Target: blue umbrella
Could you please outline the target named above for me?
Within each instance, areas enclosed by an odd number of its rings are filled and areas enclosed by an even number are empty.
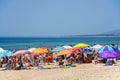
[[[4,52],[0,52],[0,58],[5,57],[5,56]]]
[[[115,51],[104,51],[104,52],[99,54],[99,57],[102,58],[116,58],[120,57],[120,53],[119,53]]]
[[[9,51],[10,50],[5,50],[5,52],[3,53],[7,54],[5,55],[9,57],[13,55],[13,52]]]
[[[8,57],[12,56],[13,52],[12,52],[8,50],[3,51],[5,52],[0,52],[0,57],[3,57],[8,56]]]
[[[84,48],[83,51],[84,53],[88,53],[92,52],[92,50],[88,48]]]
[[[103,53],[105,51],[116,51],[118,50],[114,47],[110,45],[107,45],[103,47],[98,50],[99,53]]]

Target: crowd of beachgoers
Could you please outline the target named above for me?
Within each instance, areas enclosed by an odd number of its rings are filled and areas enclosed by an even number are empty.
[[[14,70],[31,69],[33,67],[37,67],[37,69],[45,69],[52,68],[69,67],[76,67],[76,64],[91,63],[95,64],[104,63],[107,65],[111,65],[116,64],[116,63],[120,56],[118,55],[119,56],[107,57],[100,57],[100,54],[104,53],[105,50],[109,51],[113,51],[118,53],[119,54],[119,46],[117,44],[107,45],[95,45],[91,47],[90,45],[86,44],[83,45],[85,46],[78,44],[80,45],[72,46],[64,46],[64,49],[60,51],[61,47],[58,51],[58,49],[54,50],[54,48],[51,48],[48,46],[43,47],[39,48],[30,48],[27,50],[17,50],[13,52],[12,56],[5,56],[0,58],[0,67],[4,69],[5,70]],[[52,67],[44,68],[43,65],[52,65]],[[103,52],[99,52],[102,51],[103,49]],[[108,48],[111,47],[110,49]],[[40,50],[42,51],[39,51]]]

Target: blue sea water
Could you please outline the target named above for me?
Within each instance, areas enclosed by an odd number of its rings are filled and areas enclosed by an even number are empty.
[[[0,38],[0,47],[7,50],[22,49],[28,49],[30,47],[36,47],[34,48],[38,47],[47,46],[53,47],[67,45],[71,45],[73,46],[78,43],[87,43],[91,45],[98,44],[114,44],[112,43],[116,44],[120,44],[120,37],[70,37],[62,38],[64,37],[60,38],[10,38],[4,37],[6,38]]]

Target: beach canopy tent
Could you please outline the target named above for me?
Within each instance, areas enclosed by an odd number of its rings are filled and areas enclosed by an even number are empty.
[[[111,45],[107,45],[105,46],[104,46],[98,50],[98,53],[103,53],[105,51],[117,51],[117,49]]]
[[[73,53],[69,50],[63,50],[59,52],[58,51],[57,56],[60,56],[69,54]]]
[[[7,57],[5,56],[9,57],[13,55],[13,52],[12,52],[8,50],[4,50],[4,52],[0,52],[0,58],[3,57]]]
[[[116,58],[120,57],[120,53],[119,53],[115,51],[104,51],[104,52],[99,54],[99,57],[102,58]]]
[[[27,54],[31,54],[32,53],[27,50],[19,50],[15,52],[12,56],[15,56]]]
[[[75,48],[84,48],[90,46],[89,44],[82,43],[78,43],[80,44],[76,44],[76,45],[72,47]]]

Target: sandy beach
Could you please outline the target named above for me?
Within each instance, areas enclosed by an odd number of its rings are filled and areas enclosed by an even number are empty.
[[[111,66],[104,66],[104,64],[100,63],[95,65],[95,64],[90,63],[86,64],[80,64],[75,67],[64,68],[52,69],[48,69],[38,70],[35,68],[36,69],[26,70],[8,70],[0,71],[0,79],[3,80],[120,80],[120,75],[119,77],[120,71],[120,61],[117,61],[119,62],[115,65]]]

